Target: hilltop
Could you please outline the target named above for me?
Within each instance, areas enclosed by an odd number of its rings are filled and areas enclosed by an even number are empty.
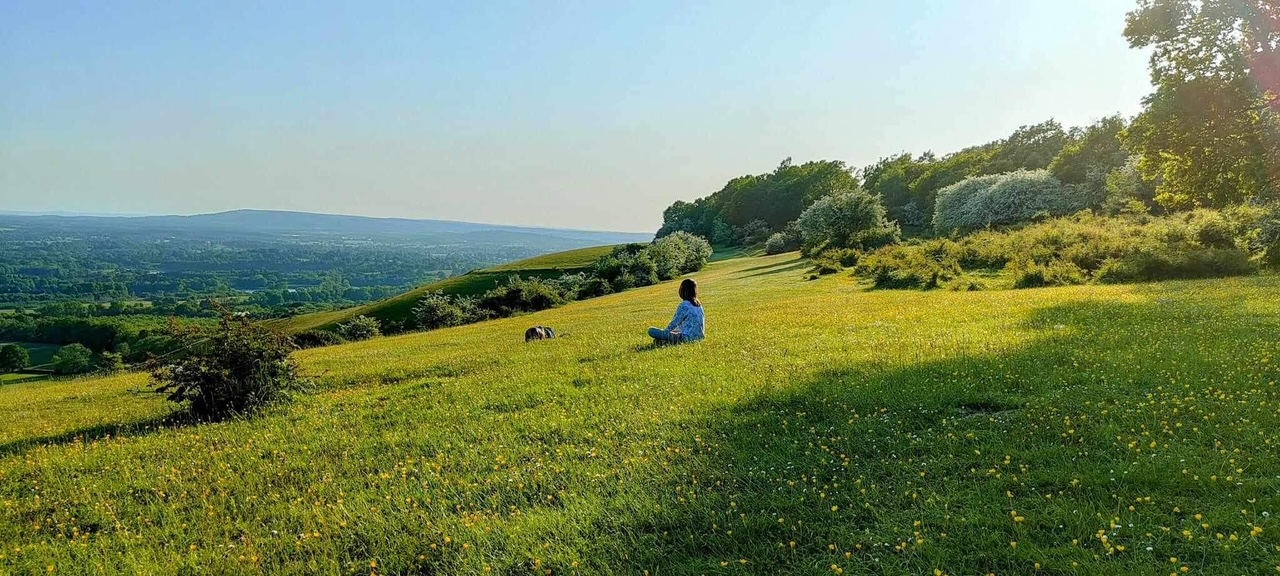
[[[425,295],[436,291],[452,295],[479,295],[497,286],[513,275],[525,278],[557,278],[563,275],[587,270],[601,257],[611,252],[613,245],[577,249],[544,255],[492,267],[480,269],[425,285],[388,299],[362,306],[327,312],[308,314],[267,323],[290,334],[319,329],[329,329],[358,316],[367,316],[382,321],[399,322],[409,316],[414,305]]]
[[[194,427],[165,423],[166,404],[140,391],[146,376],[0,386],[0,572],[60,572],[273,572],[475,574],[573,573],[1130,574],[1273,572],[1280,543],[1280,448],[1272,434],[1280,423],[1280,352],[1273,337],[1280,327],[1280,279],[1275,276],[1010,291],[934,292],[870,290],[846,274],[807,281],[808,262],[788,254],[718,261],[696,276],[704,290],[710,340],[695,345],[652,349],[642,329],[666,321],[676,302],[671,282],[525,316],[300,352],[297,357],[316,390],[257,419]],[[525,345],[520,335],[534,323],[555,326],[563,338]]]

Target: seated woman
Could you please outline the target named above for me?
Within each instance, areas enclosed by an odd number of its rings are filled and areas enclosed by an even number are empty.
[[[705,315],[698,296],[697,283],[691,279],[684,279],[680,285],[679,292],[682,302],[679,306],[672,321],[665,330],[654,327],[649,328],[649,334],[658,344],[676,344],[693,341],[703,340],[705,336]]]

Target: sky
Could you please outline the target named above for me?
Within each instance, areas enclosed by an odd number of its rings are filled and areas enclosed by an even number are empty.
[[[1121,33],[1131,0],[640,1],[416,2],[155,2],[10,0],[0,3],[0,210],[135,214],[186,214],[252,208],[628,231],[654,231],[670,202],[709,195],[735,176],[772,171],[782,160],[841,160],[858,168],[900,151],[945,153],[1004,137],[1020,126],[1055,118],[1067,126],[1081,125],[1111,114],[1135,115],[1150,87],[1145,53],[1129,48]]]

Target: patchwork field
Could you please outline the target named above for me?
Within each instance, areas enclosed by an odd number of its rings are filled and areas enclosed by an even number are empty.
[[[167,423],[167,405],[145,392],[145,376],[0,386],[0,573],[523,574],[1262,574],[1280,571],[1280,390],[1280,277],[969,293],[868,291],[846,275],[806,281],[807,265],[793,255],[718,261],[697,275],[708,313],[708,342],[653,349],[643,336],[646,326],[664,324],[677,304],[673,282],[592,300],[533,315],[298,353],[313,393],[254,420],[194,426]],[[563,338],[524,345],[523,329],[534,324],[554,326]]]

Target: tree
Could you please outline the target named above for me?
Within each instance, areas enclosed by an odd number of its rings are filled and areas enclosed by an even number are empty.
[[[84,345],[77,343],[73,343],[59,349],[52,358],[52,365],[54,373],[62,375],[81,374],[88,372],[92,369],[92,351]]]
[[[1083,186],[1100,201],[1106,194],[1106,180],[1109,174],[1125,165],[1129,156],[1121,145],[1120,134],[1126,127],[1126,122],[1120,115],[1105,118],[1083,129],[1073,129],[1069,141],[1052,161],[1048,168],[1051,173],[1065,184]]]
[[[196,418],[215,420],[252,413],[286,398],[288,392],[297,387],[296,367],[290,356],[294,348],[289,338],[251,322],[246,318],[224,314],[218,327],[212,334],[197,332],[177,333],[174,337],[183,341],[188,353],[172,363],[154,363],[150,368],[157,392],[167,394],[168,400],[183,405]]]
[[[983,169],[983,174],[999,174],[1013,172],[1019,170],[1037,170],[1047,168],[1067,142],[1067,134],[1056,120],[1051,119],[1043,123],[1021,127],[1000,143]]]
[[[1213,206],[1274,197],[1280,178],[1280,122],[1277,118],[1276,66],[1280,63],[1280,9],[1273,0],[1140,0],[1137,9],[1128,14],[1125,36],[1134,48],[1153,48],[1149,66],[1156,92],[1144,99],[1145,109],[1123,134],[1124,142],[1139,154],[1138,168],[1147,179],[1157,181],[1156,201],[1170,209]]]
[[[898,227],[887,220],[886,210],[878,198],[861,189],[833,193],[816,202],[802,213],[795,223],[802,236],[805,252],[812,254],[827,248],[872,248],[895,242],[899,234]]]
[[[0,347],[0,373],[15,372],[19,371],[27,367],[30,362],[29,352],[23,347],[16,344],[7,344]]]

